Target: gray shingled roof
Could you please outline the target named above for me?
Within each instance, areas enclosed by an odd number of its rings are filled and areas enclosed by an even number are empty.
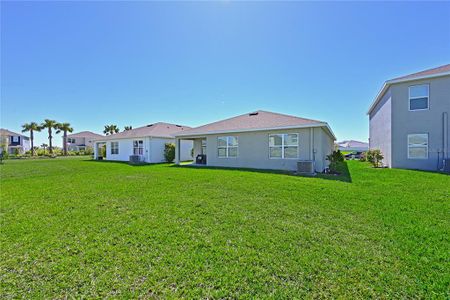
[[[258,111],[241,115],[227,119],[211,123],[178,133],[177,136],[197,135],[218,133],[223,132],[255,131],[267,129],[304,127],[313,126],[328,126],[326,122],[277,113],[260,110]],[[333,135],[331,131],[329,132]]]
[[[97,134],[93,132],[89,131],[82,131],[80,132],[67,135],[68,137],[75,138],[85,138],[96,139],[104,137],[102,136],[104,135]]]
[[[174,133],[182,131],[192,128],[191,127],[173,124],[161,122],[151,124],[130,130],[94,139],[97,141],[111,140],[118,139],[136,138],[141,137],[149,137],[174,138]]]

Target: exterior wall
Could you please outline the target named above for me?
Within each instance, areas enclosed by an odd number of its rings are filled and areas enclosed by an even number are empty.
[[[443,139],[443,112],[450,114],[450,76],[446,76],[423,80],[419,80],[392,85],[392,136],[392,167],[399,168],[431,170],[437,170],[444,155]],[[428,159],[408,159],[407,152],[407,135],[414,133],[428,133],[429,137],[429,150]],[[429,84],[429,110],[409,111],[409,86],[418,84]],[[447,130],[447,140],[450,140],[450,134]],[[450,155],[447,150],[445,155],[448,159]]]
[[[302,160],[312,160],[313,156],[312,149],[315,149],[316,167],[316,171],[321,172],[327,165],[325,158],[332,150],[334,140],[321,128],[303,128],[297,129],[246,132],[238,133],[229,133],[209,135],[206,136],[206,144],[207,166],[242,168],[285,170],[293,171],[297,169],[297,161]],[[294,159],[281,159],[269,158],[269,134],[276,134],[279,133],[299,133],[299,157]],[[237,136],[238,140],[238,156],[235,158],[218,158],[217,141],[219,136]],[[194,140],[194,156],[201,152],[201,139],[199,138]],[[312,133],[315,135],[312,140]]]
[[[94,143],[92,139],[91,138],[81,137],[76,137],[78,138],[73,138],[71,139],[75,139],[75,143],[72,143],[68,144],[68,150],[71,151],[77,151],[81,148],[88,147],[94,147]],[[69,135],[68,138],[71,138]],[[64,143],[64,140],[63,141]]]
[[[389,88],[381,100],[371,113],[369,116],[369,149],[380,149],[384,157],[383,164],[387,166],[391,167],[392,161],[391,162],[392,152],[391,146],[392,142],[391,138],[392,136],[392,130],[391,126],[392,118],[392,104],[391,89]]]
[[[148,163],[158,163],[165,162],[164,153],[165,143],[174,143],[176,139],[162,138],[156,138],[147,137],[143,138],[124,139],[110,140],[106,141],[106,160],[117,161],[129,161],[129,156],[133,154],[133,141],[138,140],[143,140],[144,148],[143,153],[144,161]],[[191,152],[192,148],[192,141],[185,140],[187,141],[183,141],[181,149],[181,160],[192,160]],[[111,142],[119,142],[119,154],[111,154]],[[97,150],[94,146],[94,157],[97,157]]]

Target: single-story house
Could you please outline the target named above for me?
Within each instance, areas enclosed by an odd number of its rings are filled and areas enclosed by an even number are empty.
[[[93,132],[89,131],[84,131],[76,133],[67,135],[67,149],[70,151],[79,151],[86,150],[86,147],[91,147],[93,148],[95,139],[99,139],[103,137],[103,135],[97,134]],[[64,142],[64,136],[63,138],[63,144]]]
[[[332,152],[334,147],[335,136],[327,123],[320,121],[260,110],[255,112],[245,114],[175,133],[176,141],[176,163],[179,163],[182,157],[182,146],[184,141],[188,140],[193,141],[195,163],[208,166],[282,170],[296,171],[298,167],[298,162],[309,162],[316,172],[321,172],[329,165],[326,156]]]
[[[115,161],[130,161],[130,156],[138,156],[140,162],[153,163],[165,162],[164,151],[166,143],[175,143],[174,133],[181,132],[190,129],[190,127],[179,125],[159,122],[141,127],[102,137],[94,140],[94,158]],[[180,155],[180,160],[192,160],[192,151],[193,145],[192,141],[186,141],[181,144]]]
[[[339,150],[342,151],[368,151],[369,147],[369,143],[359,141],[351,140],[343,140],[345,141],[338,142],[337,145]]]

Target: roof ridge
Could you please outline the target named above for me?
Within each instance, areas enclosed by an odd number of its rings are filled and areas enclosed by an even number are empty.
[[[397,77],[388,80],[386,81],[391,81],[395,80],[409,77],[420,76],[421,74],[429,72],[443,68],[450,68],[450,64],[447,64],[439,66],[415,72],[401,76]],[[436,73],[434,74],[438,74],[447,72],[449,71],[445,71]]]
[[[314,119],[304,118],[305,117],[300,117],[293,115],[281,113],[274,112],[262,110],[258,110],[258,112],[263,112],[278,115],[286,116],[295,118],[305,120],[317,122],[323,123],[327,123],[326,122]]]

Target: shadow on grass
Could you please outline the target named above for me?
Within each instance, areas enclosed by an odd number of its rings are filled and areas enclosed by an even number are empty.
[[[317,174],[318,179],[319,178],[329,180],[340,181],[349,183],[353,183],[352,182],[351,174],[346,161],[344,161],[338,165],[337,170],[339,174],[340,175],[330,174],[321,174],[323,173]]]
[[[122,161],[104,160],[99,160],[91,159],[89,160],[84,160],[84,162],[92,162],[106,164],[114,164],[127,165],[131,167],[138,167],[149,166],[153,165],[166,164],[164,163],[147,163],[131,164],[127,161]]]
[[[237,171],[259,173],[263,173],[283,175],[289,176],[309,178],[315,178],[329,180],[339,181],[351,183],[352,182],[350,172],[346,162],[343,162],[339,167],[339,175],[325,174],[319,173],[315,176],[303,175],[299,175],[292,171],[265,169],[240,168],[222,167],[202,166],[189,164],[179,165],[170,165],[170,167],[177,168],[184,168],[205,169],[214,170]]]

